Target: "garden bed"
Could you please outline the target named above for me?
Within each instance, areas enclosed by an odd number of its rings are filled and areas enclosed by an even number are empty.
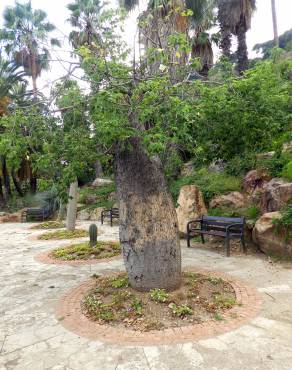
[[[91,247],[88,242],[84,242],[86,243],[75,244],[56,249],[49,253],[49,257],[55,260],[68,261],[73,261],[88,260],[109,258],[117,256],[121,254],[119,243],[113,242],[98,242],[96,246]]]
[[[161,330],[169,328],[181,327],[205,322],[211,320],[222,321],[224,312],[232,308],[236,303],[236,295],[232,285],[221,278],[190,272],[184,272],[181,287],[175,291],[169,292],[162,289],[154,289],[149,292],[139,292],[132,289],[129,285],[128,279],[125,273],[117,275],[113,277],[96,277],[96,283],[94,288],[87,292],[83,299],[81,304],[83,312],[90,320],[117,327],[141,331]]]
[[[42,229],[40,230],[47,229],[58,229],[65,228],[66,224],[60,221],[47,221],[33,226],[29,229],[37,229],[35,230]]]
[[[39,236],[38,239],[43,240],[56,240],[69,239],[85,237],[89,235],[88,231],[86,230],[81,229],[77,229],[73,231],[63,230],[59,230],[51,232],[44,233]]]

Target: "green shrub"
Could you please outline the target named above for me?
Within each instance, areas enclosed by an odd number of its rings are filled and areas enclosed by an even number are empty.
[[[271,158],[261,159],[263,160],[258,160],[256,167],[259,169],[263,169],[267,170],[271,177],[278,177],[285,176],[283,177],[289,176],[285,169],[287,166],[292,160],[292,154],[288,153],[276,152]]]
[[[292,181],[292,161],[291,161],[287,163],[284,168],[282,172],[282,177],[286,178],[291,181]]]
[[[276,227],[276,233],[279,234],[283,231],[285,235],[285,240],[288,241],[288,240],[291,236],[292,218],[292,201],[290,201],[287,205],[282,208],[280,212],[281,212],[282,217],[277,219],[273,219],[273,223]]]
[[[177,201],[181,187],[185,185],[196,185],[203,192],[204,198],[207,203],[216,195],[223,194],[233,191],[239,191],[241,184],[241,178],[237,177],[223,173],[214,173],[208,172],[207,168],[202,168],[193,175],[194,176],[184,177],[172,182],[170,185],[170,190],[175,201]]]
[[[108,199],[109,195],[115,191],[115,184],[109,184],[111,185],[102,186],[95,189],[90,188],[88,187],[84,187],[80,189],[79,202],[80,203],[84,204],[87,196],[90,195],[96,195],[97,199],[96,203],[86,206],[86,208],[96,208],[101,207],[110,208],[114,205],[115,201],[116,200],[110,200]]]

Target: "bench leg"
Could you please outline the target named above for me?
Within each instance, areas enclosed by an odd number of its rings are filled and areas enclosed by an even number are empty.
[[[112,213],[110,216],[110,220],[111,228],[113,226],[113,222]]]
[[[243,237],[242,236],[241,240],[243,251],[246,255],[247,253],[247,247],[245,242],[245,238]]]
[[[226,255],[228,257],[230,257],[230,239],[228,238],[227,237],[225,241]]]
[[[190,237],[188,233],[187,236],[187,247],[190,248]]]
[[[103,219],[103,215],[101,215],[101,224],[103,225],[104,220]]]
[[[205,242],[204,235],[202,234],[201,233],[201,238],[203,245]]]

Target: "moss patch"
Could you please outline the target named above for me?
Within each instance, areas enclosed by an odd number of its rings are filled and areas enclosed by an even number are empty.
[[[92,320],[97,321],[102,324],[106,323],[113,326],[124,327],[128,327],[134,330],[144,331],[165,329],[167,328],[185,326],[192,323],[201,323],[208,320],[217,320],[222,317],[222,313],[237,304],[234,291],[231,285],[222,279],[210,276],[189,272],[184,272],[182,278],[182,284],[180,288],[172,292],[168,292],[163,289],[154,289],[148,292],[139,292],[131,288],[126,273],[120,274],[114,277],[102,277],[96,276],[96,286],[90,292],[86,294],[82,302],[82,307],[84,314]]]
[[[64,228],[66,226],[65,223],[64,223],[60,221],[48,221],[32,226],[31,229],[55,229]]]
[[[63,230],[59,230],[45,233],[39,236],[38,239],[43,240],[50,240],[54,239],[58,240],[67,239],[79,238],[88,236],[89,234],[87,230],[79,229],[77,229],[73,231]]]
[[[68,261],[77,260],[81,260],[100,259],[113,257],[119,255],[121,252],[119,243],[111,242],[98,242],[96,246],[92,248],[87,242],[85,243],[76,244],[56,249],[51,254],[50,252],[50,257],[54,259]]]

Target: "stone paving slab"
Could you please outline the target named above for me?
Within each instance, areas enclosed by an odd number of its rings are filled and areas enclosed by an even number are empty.
[[[115,260],[94,265],[69,266],[61,265],[44,265],[35,261],[34,257],[41,252],[50,250],[59,246],[69,244],[74,241],[50,241],[28,240],[39,232],[28,228],[33,224],[0,224],[0,359],[0,370],[112,370],[148,370],[192,370],[292,370],[292,265],[284,266],[270,263],[262,257],[238,255],[227,258],[220,252],[202,248],[186,248],[182,242],[183,266],[191,266],[210,270],[214,269],[243,280],[256,287],[263,300],[262,310],[257,317],[246,324],[227,333],[206,339],[179,344],[159,346],[150,345],[142,347],[126,346],[122,343],[108,344],[83,338],[66,330],[55,317],[55,307],[61,296],[74,287],[89,279],[93,273],[101,273],[113,270],[123,270],[122,260]],[[99,240],[118,240],[118,228],[98,225],[104,231]],[[78,226],[87,228],[90,223],[82,222]]]

